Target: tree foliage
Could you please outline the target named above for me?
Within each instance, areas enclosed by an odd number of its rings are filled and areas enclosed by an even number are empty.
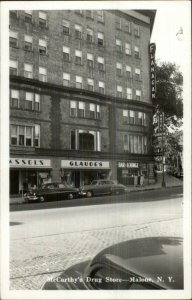
[[[183,78],[182,74],[179,69],[175,64],[168,62],[156,63],[156,98],[153,102],[154,108],[154,115],[160,112],[164,112],[165,116],[165,124],[167,127],[174,126],[178,127],[181,125],[183,116],[183,103],[182,92]]]
[[[182,92],[183,78],[182,74],[179,69],[175,64],[168,62],[164,62],[156,64],[156,98],[153,102],[154,108],[154,121],[153,119],[154,133],[158,127],[158,113],[164,113],[164,125],[163,129],[164,135],[164,140],[163,145],[164,151],[164,155],[166,159],[166,163],[173,165],[173,162],[178,158],[178,153],[181,149],[178,138],[176,134],[173,134],[179,129],[182,124],[183,112],[183,103]],[[154,134],[153,141],[154,153],[156,154],[162,151],[162,145],[161,138],[155,135]],[[156,162],[162,162],[162,155],[156,157]]]

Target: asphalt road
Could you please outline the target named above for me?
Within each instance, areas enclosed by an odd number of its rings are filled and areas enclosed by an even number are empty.
[[[130,192],[123,195],[106,196],[89,198],[83,198],[70,200],[52,201],[41,203],[37,203],[39,202],[34,203],[14,204],[10,205],[10,211],[21,211],[32,210],[47,209],[67,207],[83,206],[94,205],[106,204],[115,203],[123,203],[140,202],[144,202],[161,200],[165,200],[173,198],[181,197],[183,194],[183,187],[171,187],[173,188],[168,188],[155,190],[145,191]]]

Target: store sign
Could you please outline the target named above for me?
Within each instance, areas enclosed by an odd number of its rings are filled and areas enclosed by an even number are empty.
[[[154,99],[155,99],[156,85],[155,67],[155,57],[156,45],[155,43],[151,43],[149,46],[150,58],[150,64],[151,80],[151,98]]]
[[[97,161],[79,160],[62,160],[61,162],[61,166],[62,168],[83,169],[109,169],[109,162],[107,161]]]
[[[138,168],[139,167],[139,163],[131,162],[118,162],[118,168]]]
[[[51,160],[47,159],[43,159],[25,158],[10,158],[9,161],[9,165],[10,167],[25,168],[44,168],[51,167]]]

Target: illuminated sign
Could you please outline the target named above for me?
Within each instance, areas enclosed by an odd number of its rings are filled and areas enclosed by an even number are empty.
[[[139,163],[131,162],[118,162],[118,168],[138,168],[139,167]]]
[[[149,46],[150,60],[150,65],[151,81],[151,98],[154,99],[155,99],[156,85],[155,67],[155,55],[156,47],[155,43],[151,43]]]
[[[62,160],[61,162],[61,166],[62,168],[83,169],[88,169],[86,168],[93,169],[109,169],[109,162],[107,161],[97,161],[79,160]]]
[[[42,159],[26,158],[10,158],[9,161],[9,165],[10,167],[25,168],[44,168],[51,167],[51,160],[46,159]]]

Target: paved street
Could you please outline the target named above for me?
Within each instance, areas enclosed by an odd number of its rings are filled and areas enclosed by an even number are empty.
[[[78,262],[89,260],[98,252],[106,247],[116,243],[131,239],[154,236],[182,236],[182,195],[180,190],[176,189],[170,195],[170,191],[166,193],[159,193],[159,198],[148,201],[146,201],[150,192],[134,193],[142,196],[143,201],[123,201],[111,203],[95,205],[88,205],[35,210],[17,211],[10,213],[10,273],[11,277],[10,286],[11,289],[39,289],[48,277],[57,275],[64,269]]]

